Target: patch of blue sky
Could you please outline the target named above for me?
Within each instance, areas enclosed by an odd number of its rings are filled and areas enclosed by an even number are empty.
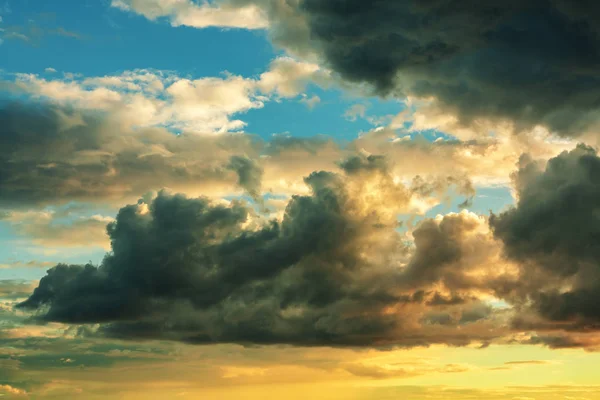
[[[477,187],[475,196],[472,200],[472,204],[466,207],[467,210],[481,215],[489,215],[490,212],[498,213],[503,211],[514,202],[509,187]],[[460,204],[465,200],[465,196],[453,195],[451,201],[439,204],[428,211],[425,216],[428,217],[434,217],[438,214],[444,214],[452,212],[461,212]]]
[[[514,204],[514,200],[508,187],[476,187],[476,194],[471,203],[465,209],[479,215],[489,216],[490,212],[497,213],[503,212]],[[434,218],[438,215],[443,215],[454,212],[455,213],[462,211],[461,204],[466,200],[465,196],[461,196],[455,193],[450,193],[449,200],[441,203],[431,208],[423,215],[406,214],[399,216],[399,220],[403,223],[400,230],[404,231],[408,229],[409,223],[414,226],[426,218]]]
[[[99,264],[106,253],[106,250],[99,247],[56,248],[39,245],[25,239],[18,239],[11,233],[6,234],[2,223],[0,223],[0,263],[3,267],[0,268],[0,280],[10,280],[15,279],[34,280],[39,279],[45,275],[45,271],[52,266],[59,263],[76,264],[82,264],[91,261],[95,264]],[[33,265],[24,267],[23,264],[29,263]]]
[[[421,130],[417,130],[411,131],[412,123],[407,121],[403,126],[405,130],[409,132],[408,134],[412,137],[416,137],[418,136],[428,141],[433,142],[437,140],[443,140],[448,141],[457,140],[454,136],[438,130],[434,129]]]
[[[295,137],[310,137],[318,135],[326,135],[341,143],[356,139],[360,132],[368,131],[380,125],[385,125],[390,122],[392,118],[404,109],[404,104],[395,100],[389,100],[374,98],[360,100],[349,96],[339,89],[324,89],[311,85],[305,93],[305,99],[310,99],[317,95],[320,100],[312,107],[308,106],[301,97],[268,102],[264,108],[251,110],[239,117],[248,123],[245,131],[258,135],[267,140],[275,134],[289,134]],[[365,109],[364,117],[359,115],[354,118],[349,118],[346,114],[349,108],[357,104],[363,105]]]
[[[490,306],[496,309],[511,309],[512,307],[510,304],[503,300],[494,298],[486,300],[486,303]]]
[[[143,17],[109,7],[109,1],[73,0],[49,1],[13,1],[9,2],[10,13],[3,13],[1,27],[7,31],[16,31],[29,38],[6,38],[0,47],[1,69],[12,72],[44,73],[46,68],[53,68],[60,72],[82,73],[86,76],[99,76],[142,68],[176,71],[182,75],[215,76],[226,70],[233,74],[251,76],[263,72],[278,53],[269,42],[264,31],[251,31],[240,29],[173,27],[166,21],[150,21]]]
[[[56,247],[36,244],[30,237],[18,235],[9,222],[0,220],[0,266],[0,280],[11,279],[24,279],[29,280],[38,279],[44,275],[49,263],[68,263],[79,264],[91,261],[96,264],[101,261],[106,251],[102,248],[97,246],[81,247]],[[105,205],[92,205],[76,202],[71,202],[65,205],[57,207],[49,206],[43,211],[52,211],[56,217],[50,224],[56,225],[69,225],[81,218],[87,218],[97,215],[114,217],[119,209]],[[23,263],[32,265],[23,267]]]

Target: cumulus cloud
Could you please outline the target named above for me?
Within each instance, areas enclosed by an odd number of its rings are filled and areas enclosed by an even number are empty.
[[[433,343],[465,344],[507,341],[509,332],[540,331],[513,339],[519,343],[543,344],[553,347],[597,346],[599,342],[594,334],[565,332],[591,328],[597,321],[592,307],[597,291],[593,246],[580,241],[594,237],[594,172],[598,158],[593,149],[582,145],[545,163],[524,155],[513,178],[518,204],[514,209],[487,219],[466,211],[425,219],[407,232],[398,231],[398,215],[415,212],[414,200],[444,196],[451,187],[468,198],[473,195],[472,173],[487,174],[477,163],[493,157],[513,163],[517,145],[508,157],[502,142],[394,141],[391,131],[379,130],[365,134],[344,149],[325,138],[300,139],[281,135],[266,143],[245,134],[206,135],[174,134],[160,128],[133,130],[116,129],[100,116],[52,106],[14,106],[1,110],[4,129],[0,187],[3,208],[2,217],[23,234],[46,243],[76,244],[89,239],[86,232],[104,233],[105,220],[92,217],[76,218],[69,232],[60,220],[69,216],[68,209],[22,210],[18,208],[71,200],[106,202],[114,196],[121,200],[167,186],[190,195],[147,195],[137,204],[123,208],[107,229],[112,249],[100,266],[60,265],[51,269],[24,306],[39,310],[41,319],[71,323],[101,323],[96,334],[130,338],[143,336],[193,342],[216,342],[415,346]],[[222,202],[195,195],[223,196],[238,187],[257,200],[266,189],[288,193],[277,202],[275,219],[268,221],[265,215],[240,202]],[[494,308],[489,300],[504,299],[512,308]],[[583,235],[570,241],[560,239],[566,233]],[[309,176],[293,186],[301,173]],[[440,159],[436,166],[424,161]]]
[[[465,294],[465,302],[443,306],[460,317],[457,324],[440,327],[420,323],[421,317],[431,309],[430,301],[440,291],[457,294],[481,292],[476,277],[487,264],[477,263],[477,253],[488,251],[479,242],[492,239],[484,221],[465,212],[427,222],[414,233],[416,250],[412,251],[397,228],[397,214],[409,208],[411,191],[399,183],[394,183],[386,169],[354,168],[348,173],[314,172],[305,179],[311,194],[293,196],[287,205],[282,221],[253,221],[253,212],[238,201],[223,206],[204,198],[191,198],[162,192],[148,204],[144,202],[122,208],[108,230],[112,247],[100,266],[60,264],[49,270],[31,296],[19,306],[24,309],[39,309],[41,320],[71,323],[102,323],[95,334],[127,338],[158,338],[191,342],[286,343],[300,345],[395,345],[412,346],[433,343],[467,344],[475,340],[493,340],[504,328],[491,322],[499,317]],[[463,249],[452,253],[438,253],[425,262],[431,241],[446,240]],[[429,223],[442,228],[438,236],[426,239]],[[434,273],[416,274],[418,268],[431,269]],[[457,271],[445,269],[451,263]]]
[[[516,207],[489,219],[495,235],[504,242],[506,254],[522,266],[523,282],[512,289],[516,297],[531,301],[535,311],[545,318],[555,322],[554,327],[559,328],[561,322],[571,324],[573,329],[585,329],[598,326],[600,315],[596,306],[600,297],[600,277],[598,273],[598,262],[600,251],[597,241],[600,230],[600,216],[599,212],[600,186],[599,174],[600,160],[595,150],[583,144],[569,152],[564,152],[545,163],[537,161],[526,155],[521,158],[519,169],[514,176],[518,199]],[[538,327],[543,328],[545,323],[540,323]]]

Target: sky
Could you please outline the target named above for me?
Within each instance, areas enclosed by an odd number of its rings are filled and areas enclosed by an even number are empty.
[[[0,0],[0,397],[10,399],[382,399],[507,400],[600,399],[600,241],[600,76],[600,5],[588,0],[487,1],[345,0]]]

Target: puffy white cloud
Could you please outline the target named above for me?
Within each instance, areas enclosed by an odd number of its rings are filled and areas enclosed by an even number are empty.
[[[140,70],[126,71],[120,74],[85,78],[72,74],[67,74],[61,79],[49,79],[33,74],[17,74],[14,82],[10,83],[16,90],[27,93],[33,97],[49,100],[62,105],[70,105],[80,109],[106,111],[110,113],[110,118],[127,127],[163,126],[179,130],[204,133],[236,131],[244,128],[247,124],[234,116],[260,107],[273,98],[291,98],[301,94],[309,82],[313,81],[322,85],[327,85],[328,74],[315,64],[300,62],[286,57],[274,59],[268,71],[255,78],[246,78],[225,73],[222,77],[205,77],[194,79],[158,70]]]
[[[262,10],[255,5],[251,4],[211,3],[204,1],[200,5],[190,0],[112,0],[111,5],[120,9],[142,15],[151,20],[159,18],[167,18],[173,26],[188,26],[197,28],[216,27],[255,29],[262,29],[268,27],[268,22]]]

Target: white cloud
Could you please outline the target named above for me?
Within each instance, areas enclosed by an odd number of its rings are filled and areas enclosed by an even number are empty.
[[[308,96],[304,95],[300,102],[305,104],[309,109],[313,109],[316,105],[320,103],[321,100],[319,96],[315,95],[309,98]]]
[[[320,68],[317,64],[305,62],[299,62],[289,57],[280,57],[272,62],[269,70],[261,75],[258,84],[260,90],[266,93],[276,92],[280,97],[288,98],[295,96],[302,92],[309,83],[313,82],[321,86],[328,86],[330,78],[329,72]]]
[[[164,71],[150,70],[140,70],[126,71],[120,74],[85,78],[75,74],[64,74],[64,78],[51,79],[32,74],[17,74],[14,87],[34,97],[53,101],[63,105],[72,105],[83,109],[107,111],[112,119],[127,127],[163,126],[187,132],[216,133],[238,131],[246,126],[245,122],[234,117],[249,110],[262,108],[271,99],[296,97],[302,93],[309,82],[326,85],[328,74],[315,64],[300,62],[286,57],[273,60],[268,71],[255,78],[248,78],[227,74],[220,77],[207,77],[192,79]],[[318,100],[311,98],[311,104],[315,104]]]
[[[354,104],[346,110],[343,116],[348,120],[353,122],[357,120],[360,116],[360,118],[365,118],[367,107],[366,105],[362,104]]]
[[[122,10],[133,12],[152,20],[159,18],[167,18],[173,26],[188,26],[197,28],[216,27],[232,28],[263,29],[269,25],[266,17],[260,8],[253,4],[233,4],[225,3],[217,4],[205,1],[199,4],[189,0],[112,0],[111,5]]]

